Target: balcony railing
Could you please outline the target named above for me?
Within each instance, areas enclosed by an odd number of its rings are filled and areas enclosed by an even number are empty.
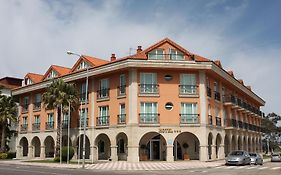
[[[213,122],[212,115],[208,115],[208,123],[209,125],[213,125]]]
[[[248,123],[244,123],[244,129],[248,130],[248,126],[249,124]]]
[[[223,102],[226,103],[233,103],[231,104],[236,105],[237,104],[236,99],[233,95],[225,95],[221,98],[223,98]]]
[[[29,105],[28,104],[24,104],[23,106],[22,104],[22,110],[23,114],[24,112],[28,112],[28,107]]]
[[[33,109],[34,111],[38,111],[41,110],[41,102],[35,102],[34,105]]]
[[[79,94],[79,98],[80,102],[85,102],[86,98],[86,92],[84,93]],[[87,93],[87,98],[89,101],[89,93]]]
[[[214,91],[214,96],[215,100],[216,100],[220,101],[221,100],[220,93],[216,91]]]
[[[84,121],[85,123],[84,118],[80,118],[79,120],[78,118],[78,127],[84,127]],[[89,119],[90,118],[86,118],[86,127],[90,126],[88,125],[89,121],[88,123]]]
[[[194,124],[199,123],[198,116],[199,118],[199,114],[180,114],[180,123],[183,124]]]
[[[158,124],[159,122],[159,114],[157,113],[140,113],[139,115],[140,119],[139,117],[140,121],[140,124]]]
[[[184,55],[182,54],[161,54],[157,53],[159,54],[153,53],[148,53],[148,59],[157,60],[165,60],[163,59],[168,60],[184,60]]]
[[[231,126],[236,128],[237,126],[237,121],[235,119],[231,119]]]
[[[109,116],[99,116],[101,117],[97,117],[96,120],[96,125],[99,126],[109,126]]]
[[[109,98],[109,88],[104,88],[106,89],[101,89],[97,91],[97,99],[102,99]]]
[[[179,85],[179,94],[182,95],[196,95],[198,94],[197,87],[196,85]]]
[[[216,117],[216,126],[222,126],[221,123],[221,118],[220,117]]]
[[[210,87],[207,87],[207,96],[210,97],[212,96],[212,92]]]
[[[54,128],[54,122],[46,122],[46,127],[45,125],[46,130],[53,130]]]
[[[241,130],[242,129],[244,128],[243,123],[242,121],[238,121],[238,126]]]
[[[125,96],[126,94],[126,85],[124,85],[116,87],[118,88],[118,94],[116,95],[121,96]]]
[[[32,126],[32,131],[39,131],[40,129],[40,123],[33,123]]]
[[[159,85],[157,84],[141,84],[139,85],[140,87],[140,94],[158,94],[159,92]]]
[[[28,127],[28,124],[22,124],[20,128],[20,131],[23,132],[27,131]]]
[[[126,124],[126,114],[119,114],[118,116],[118,120],[117,123],[120,124]]]

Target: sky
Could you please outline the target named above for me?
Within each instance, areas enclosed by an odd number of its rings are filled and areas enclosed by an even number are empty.
[[[281,1],[277,0],[268,1],[264,0],[160,0],[78,0],[0,0],[0,77],[11,76],[22,78],[29,72],[44,74],[51,64],[72,67],[78,57],[66,55],[66,51],[70,50],[78,53],[97,57],[109,60],[112,53],[116,54],[117,58],[125,56],[135,51],[138,45],[147,47],[167,37],[171,39],[193,53],[215,60],[220,60],[224,69],[233,70],[236,78],[244,80],[244,84],[251,86],[253,91],[266,101],[266,106],[261,109],[266,113],[273,112],[281,115],[281,80],[280,76],[281,58],[281,34],[280,30],[281,24]]]

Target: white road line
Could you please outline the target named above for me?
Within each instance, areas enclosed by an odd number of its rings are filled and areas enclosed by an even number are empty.
[[[272,167],[274,168],[270,168],[273,170],[281,169],[281,167]]]

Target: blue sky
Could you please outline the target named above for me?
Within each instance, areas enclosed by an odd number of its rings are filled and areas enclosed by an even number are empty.
[[[15,0],[0,0],[0,19],[1,23],[0,34],[0,50],[1,56],[0,77],[7,76],[23,77],[28,71],[43,74],[51,64],[63,65],[71,67],[77,59],[66,55],[66,51],[70,50],[84,54],[109,59],[112,52],[116,54],[118,58],[129,54],[130,47],[135,49],[138,45],[146,47],[166,37],[170,38],[191,52],[207,57],[214,60],[220,59],[224,68],[228,70],[233,70],[236,77],[244,80],[245,85],[251,85],[254,92],[261,96],[267,103],[263,109],[266,113],[271,112],[281,114],[280,102],[281,96],[281,79],[279,75],[281,64],[281,37],[280,33],[281,21],[281,13],[279,9],[281,5],[281,1],[277,0],[266,1],[262,0],[157,0],[103,0],[95,1],[87,0],[83,1],[67,0],[56,1],[52,0],[31,0],[27,1]]]

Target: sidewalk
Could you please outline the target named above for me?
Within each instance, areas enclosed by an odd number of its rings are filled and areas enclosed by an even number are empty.
[[[86,164],[85,167],[86,169],[99,170],[105,170],[109,171],[116,170],[166,170],[180,170],[184,169],[203,168],[217,167],[218,166],[224,165],[224,160],[221,160],[209,162],[201,162],[197,160],[192,160],[190,161],[179,161],[168,163],[170,162],[160,162],[150,161],[134,163],[130,163],[125,161],[111,162],[98,162],[94,164]],[[75,169],[83,167],[81,166],[83,165],[71,164],[47,163],[29,162],[26,161],[28,160],[11,160],[7,161],[0,161],[1,163],[8,164],[24,165],[35,166],[40,166],[56,168],[70,168]]]

